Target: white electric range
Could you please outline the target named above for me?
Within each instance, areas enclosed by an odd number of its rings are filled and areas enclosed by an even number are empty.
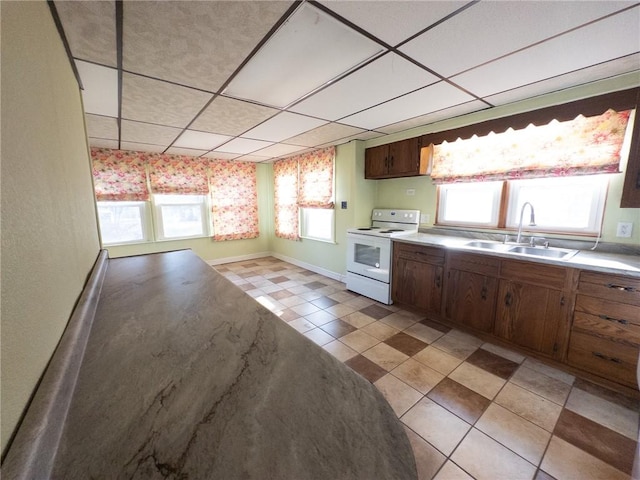
[[[347,274],[346,281],[347,289],[386,304],[392,304],[390,287],[391,275],[392,238],[417,232],[419,227],[420,211],[416,210],[384,209],[374,209],[372,213],[372,222],[370,226],[347,229]]]

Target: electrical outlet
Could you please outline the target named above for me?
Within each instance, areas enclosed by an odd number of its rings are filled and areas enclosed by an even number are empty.
[[[420,219],[420,223],[422,224],[426,224],[430,223],[430,215],[428,214],[421,214]]]
[[[630,238],[632,235],[633,223],[629,222],[618,222],[617,227],[616,233],[616,237],[625,238]]]
[[[409,196],[414,196],[415,194],[415,189],[406,189],[406,195]]]

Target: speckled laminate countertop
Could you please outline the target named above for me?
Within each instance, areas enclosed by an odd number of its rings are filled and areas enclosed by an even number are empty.
[[[578,268],[620,275],[625,275],[640,278],[640,255],[625,255],[586,250],[579,250],[577,254],[566,260],[515,254],[476,248],[472,248],[465,246],[473,239],[437,234],[419,232],[414,234],[404,235],[393,238],[393,242],[401,242],[440,247],[519,260],[524,260],[555,265],[560,265],[573,268]],[[536,247],[541,249],[544,247]]]

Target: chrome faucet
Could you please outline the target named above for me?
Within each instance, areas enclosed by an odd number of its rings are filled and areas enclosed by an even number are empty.
[[[519,221],[519,225],[517,237],[516,242],[518,245],[521,241],[521,236],[523,221],[524,210],[527,205],[530,207],[531,211],[530,221],[529,226],[536,226],[535,219],[534,209],[533,205],[529,202],[525,202],[522,207]]]

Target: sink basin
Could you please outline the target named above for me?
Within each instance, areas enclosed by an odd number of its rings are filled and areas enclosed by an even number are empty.
[[[501,251],[505,251],[509,250],[510,246],[500,243],[491,242],[487,241],[472,241],[465,244],[466,247],[485,249],[492,250]]]
[[[571,250],[555,248],[532,247],[528,246],[517,246],[509,249],[508,253],[522,254],[541,257],[560,259],[566,259],[571,257],[577,253],[577,250]]]

